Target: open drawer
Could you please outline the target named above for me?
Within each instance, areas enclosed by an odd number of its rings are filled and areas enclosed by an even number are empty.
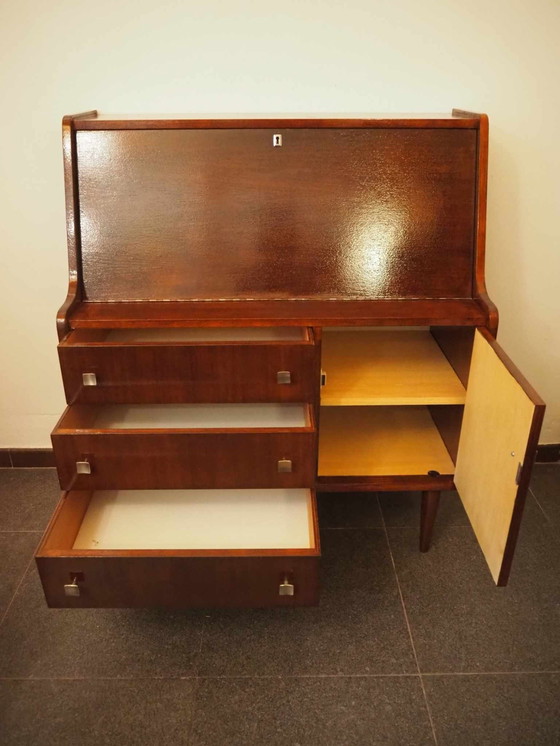
[[[71,332],[59,344],[58,349],[67,403],[216,402],[289,402],[312,401],[316,387],[316,349],[312,330],[307,328],[184,328],[78,329]]]
[[[62,489],[224,488],[245,487],[312,487],[315,480],[316,434],[311,406],[306,404],[255,404],[78,405],[68,407],[51,435]]]
[[[157,490],[73,491],[63,494],[36,554],[36,561],[48,604],[52,607],[113,607],[286,606],[313,605],[318,603],[318,569],[320,550],[315,493],[306,489],[229,490]]]

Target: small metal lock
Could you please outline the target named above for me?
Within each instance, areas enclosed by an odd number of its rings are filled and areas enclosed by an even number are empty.
[[[80,597],[80,589],[77,581],[77,577],[75,575],[72,579],[72,582],[64,585],[64,592],[66,596],[75,597]]]
[[[279,586],[279,595],[284,596],[293,596],[295,591],[294,584],[289,582],[287,575],[283,580],[283,581]]]
[[[85,460],[81,461],[76,461],[76,470],[77,474],[91,474],[91,465],[89,461]]]
[[[280,134],[273,134],[273,147],[281,147],[282,145],[282,135]]]
[[[277,461],[278,467],[278,473],[292,473],[292,461],[289,459],[281,459]]]
[[[277,374],[277,383],[280,384],[291,384],[291,372],[289,371],[278,371]]]
[[[97,380],[96,375],[97,374],[89,372],[91,373],[83,373],[82,376],[82,381],[84,386],[97,386]]]

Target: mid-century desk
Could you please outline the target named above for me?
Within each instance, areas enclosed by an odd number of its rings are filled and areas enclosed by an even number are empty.
[[[411,490],[422,492],[420,550],[428,550],[440,492],[456,486],[497,585],[507,582],[545,405],[495,342],[499,314],[486,293],[484,275],[488,125],[486,116],[455,110],[451,116],[382,116],[370,118],[277,118],[99,117],[95,111],[63,118],[70,281],[68,296],[58,315],[59,355],[68,406],[52,435],[62,495],[36,557],[48,605],[69,607],[208,606],[290,606],[318,604],[320,550],[315,491],[360,492]]]

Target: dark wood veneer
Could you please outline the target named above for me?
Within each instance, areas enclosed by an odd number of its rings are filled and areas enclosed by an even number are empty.
[[[499,313],[486,292],[484,271],[488,161],[488,117],[455,109],[451,115],[407,115],[291,117],[98,116],[94,111],[63,119],[70,290],[57,318],[60,359],[69,407],[52,435],[62,487],[75,490],[62,497],[36,559],[49,606],[290,606],[317,603],[319,543],[315,499],[312,503],[315,548],[311,550],[98,551],[71,549],[93,489],[143,488],[314,487],[326,491],[422,490],[421,550],[428,549],[441,489],[453,489],[453,474],[318,477],[317,468],[322,327],[334,326],[427,326],[462,382],[467,384],[474,329],[478,327],[536,405],[499,583],[506,584],[545,405],[495,344]],[[92,403],[252,402],[304,402],[310,414],[308,427],[245,430],[101,429],[94,426]],[[314,327],[306,341],[251,344],[107,343],[103,330],[129,328],[283,326]],[[452,458],[456,459],[463,406],[431,405],[429,411]],[[296,596],[278,596],[278,585],[286,576],[296,581]],[[64,596],[64,585],[79,575],[80,597]],[[75,461],[87,459],[93,474],[76,476]],[[292,385],[277,385],[277,370],[291,370]],[[277,473],[278,459],[292,459],[293,473]],[[84,388],[81,373],[96,373],[99,385]],[[282,147],[272,147],[275,133],[283,136]]]
[[[283,147],[273,147],[270,131],[258,129],[105,131],[77,133],[77,148],[84,297],[90,301],[135,300],[326,298],[464,298],[472,296],[476,131],[467,129],[282,129]]]
[[[114,403],[169,402],[307,402],[313,400],[316,386],[314,370],[317,353],[312,343],[273,342],[267,343],[147,343],[121,344],[101,342],[74,342],[71,335],[59,345],[59,354],[67,403]],[[97,377],[97,386],[83,386],[82,373],[93,372]],[[278,371],[290,371],[292,383],[279,385],[277,378]]]
[[[85,302],[68,318],[71,328],[124,328],[169,326],[174,327],[209,326],[363,326],[432,325],[482,326],[486,324],[488,317],[484,304],[472,299],[424,300],[336,300],[232,301],[198,302],[194,301],[174,302]]]
[[[319,602],[319,568],[320,546],[315,495],[311,495],[313,549],[231,550],[74,550],[72,546],[91,497],[91,492],[70,492],[63,495],[50,522],[36,555],[36,561],[49,607],[73,608],[104,607],[201,607],[224,606],[283,607],[315,605]],[[279,596],[278,586],[286,577],[295,585],[294,596]],[[64,586],[77,576],[81,595],[74,597],[64,595]]]

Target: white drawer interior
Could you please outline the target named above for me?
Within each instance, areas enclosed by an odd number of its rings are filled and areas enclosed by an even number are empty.
[[[109,330],[105,341],[129,343],[156,342],[237,342],[300,341],[305,339],[305,329],[298,327],[253,327],[249,328],[161,328],[117,329]]]
[[[94,492],[73,545],[75,549],[314,549],[312,493],[306,489],[230,489],[226,490],[119,490]]]
[[[263,403],[261,404],[158,404],[136,405],[110,405],[102,406],[95,418],[94,427],[106,429],[167,428],[203,429],[222,428],[238,429],[243,428],[290,428],[305,427],[309,425],[306,405],[297,404],[283,404]]]

